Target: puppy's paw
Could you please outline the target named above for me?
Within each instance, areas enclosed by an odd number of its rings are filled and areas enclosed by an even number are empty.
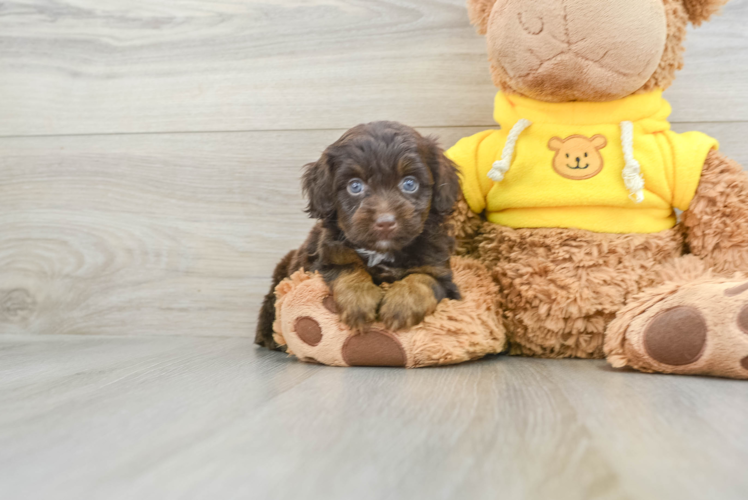
[[[409,328],[418,324],[428,315],[434,312],[438,303],[432,287],[436,280],[426,275],[413,274],[393,284],[384,296],[380,309],[380,318],[389,329],[394,330]]]
[[[286,352],[287,346],[281,346],[274,340],[272,336],[267,337],[256,338],[255,343],[260,346],[268,349],[282,352]]]
[[[285,352],[286,350],[285,346],[281,346],[275,341],[273,333],[273,327],[272,327],[274,316],[274,301],[271,307],[272,307],[272,315],[270,314],[261,315],[259,320],[255,338],[255,344],[268,349]]]
[[[336,287],[334,294],[334,298],[341,320],[353,330],[360,331],[377,320],[377,311],[383,295],[382,289],[371,282],[361,282],[357,283],[351,283],[341,287]]]

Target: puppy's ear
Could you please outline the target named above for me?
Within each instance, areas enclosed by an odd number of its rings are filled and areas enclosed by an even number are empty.
[[[722,6],[726,4],[729,0],[682,0],[691,23],[697,26],[706,21],[714,14],[718,12]]]
[[[324,219],[332,215],[335,210],[333,193],[334,189],[333,183],[334,181],[333,170],[329,154],[326,150],[317,162],[308,164],[304,167],[304,171],[302,179],[302,189],[304,194],[308,200],[308,205],[306,211],[311,218]]]
[[[431,172],[434,183],[432,189],[432,210],[440,215],[448,215],[451,213],[460,193],[460,186],[457,167],[454,163],[445,156],[444,152],[435,139],[430,137],[423,138],[421,152]]]
[[[492,11],[493,7],[497,0],[467,0],[467,5],[470,22],[474,25],[478,33],[482,35],[486,35],[489,18]]]

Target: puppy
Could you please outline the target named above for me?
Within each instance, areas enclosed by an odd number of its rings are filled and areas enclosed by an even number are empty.
[[[444,223],[457,199],[460,189],[456,168],[434,141],[399,123],[382,121],[356,126],[327,148],[317,162],[306,166],[303,176],[303,190],[309,201],[307,211],[310,216],[319,220],[302,246],[286,255],[274,270],[271,289],[264,299],[257,326],[256,343],[272,349],[279,348],[272,338],[275,313],[275,286],[298,269],[319,272],[331,290],[342,321],[356,331],[379,319],[389,328],[395,330],[414,326],[435,309],[439,301],[445,298],[460,299],[460,294],[452,279],[450,259],[454,241],[447,233]],[[386,293],[378,284],[391,283]]]

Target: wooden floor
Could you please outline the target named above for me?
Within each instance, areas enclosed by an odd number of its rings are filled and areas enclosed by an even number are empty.
[[[410,371],[391,369],[338,369],[304,365],[278,354],[256,350],[251,342],[256,313],[274,263],[309,231],[299,187],[299,170],[351,125],[377,119],[397,119],[438,137],[446,147],[464,136],[492,126],[493,87],[489,79],[484,42],[468,24],[464,0],[12,0],[0,2],[0,499],[341,498],[571,498],[662,499],[748,498],[748,383],[615,372],[603,362],[495,358],[457,367]],[[700,130],[719,138],[722,151],[748,166],[748,0],[732,0],[721,17],[689,32],[685,65],[667,96],[673,106],[672,124],[677,131]]]
[[[3,499],[162,499],[166,498],[353,499],[412,498],[461,499],[745,499],[748,488],[748,431],[748,384],[738,381],[614,372],[602,361],[521,359],[502,356],[456,367],[416,370],[373,368],[344,369],[300,364],[278,353],[256,350],[249,339],[234,338],[62,336],[22,338],[0,336],[0,483]]]

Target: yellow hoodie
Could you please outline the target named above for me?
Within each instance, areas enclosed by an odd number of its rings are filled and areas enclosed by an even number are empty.
[[[617,101],[597,103],[585,102],[547,103],[499,92],[496,97],[494,116],[502,130],[487,130],[461,140],[446,153],[457,164],[462,174],[462,190],[471,209],[478,214],[485,211],[488,221],[515,228],[562,227],[610,233],[654,233],[673,227],[677,221],[672,207],[686,210],[695,194],[706,157],[710,150],[718,147],[717,141],[699,132],[674,133],[667,119],[672,109],[660,91],[630,96]]]

